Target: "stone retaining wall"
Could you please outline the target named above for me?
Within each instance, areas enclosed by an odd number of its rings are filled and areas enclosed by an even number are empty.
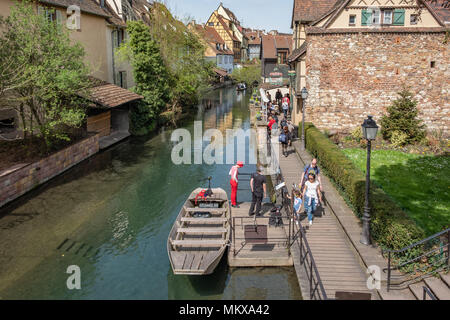
[[[445,42],[445,33],[349,33],[347,34],[310,34],[308,39],[307,56],[307,86],[309,93],[306,111],[308,121],[312,121],[319,129],[349,131],[360,125],[369,114],[374,115],[375,120],[379,122],[381,115],[385,114],[388,106],[398,97],[397,93],[405,84],[418,100],[419,116],[424,122],[428,130],[443,130],[446,136],[449,136],[450,114],[450,72],[449,41]]]
[[[95,154],[99,151],[99,135],[95,134],[71,146],[57,152],[44,159],[30,164],[21,164],[0,173],[0,207],[17,198],[36,187],[67,170],[73,166]]]

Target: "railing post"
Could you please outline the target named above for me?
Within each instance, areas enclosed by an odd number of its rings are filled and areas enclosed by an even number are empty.
[[[312,298],[312,285],[313,275],[312,270],[313,264],[312,259],[310,259],[311,263],[310,261],[310,298],[312,301],[313,296]]]
[[[388,267],[387,284],[387,290],[389,293],[390,288],[390,284],[391,270],[391,253],[389,250],[388,259]]]
[[[424,285],[423,287],[423,299],[421,300],[426,300],[426,290]]]
[[[236,256],[236,252],[235,248],[236,244],[235,231],[235,217],[232,218],[233,235],[233,256]]]
[[[448,240],[447,247],[447,267],[449,270],[450,266],[450,228],[447,233],[447,242]]]

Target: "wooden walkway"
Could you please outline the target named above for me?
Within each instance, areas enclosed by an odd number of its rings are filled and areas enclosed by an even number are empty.
[[[291,257],[287,248],[287,231],[285,229],[289,225],[283,225],[276,227],[269,225],[269,212],[272,207],[272,204],[263,205],[262,210],[262,217],[248,216],[250,202],[239,203],[239,208],[231,208],[232,224],[234,231],[232,229],[232,242],[228,252],[228,264],[232,267],[262,267],[285,266],[292,266],[293,262]],[[284,224],[288,224],[287,219],[282,219]]]
[[[310,228],[306,217],[303,213],[301,222],[306,230],[306,236],[314,258],[328,298],[334,298],[336,291],[357,292],[369,293],[366,283],[368,277],[363,270],[347,238],[333,214],[327,210],[319,207],[316,211],[316,215]],[[285,157],[280,153],[280,169],[290,193],[294,182],[298,185],[305,164],[295,151],[291,150],[289,156]],[[304,266],[300,265],[299,252],[298,245],[294,245],[291,250],[297,274],[302,291],[306,290],[307,286],[305,277],[303,271]],[[297,231],[298,227],[294,225],[294,230]],[[376,298],[372,292],[372,299]],[[303,298],[307,295],[304,291]]]

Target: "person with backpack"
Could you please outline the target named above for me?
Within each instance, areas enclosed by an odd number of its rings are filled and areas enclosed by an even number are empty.
[[[322,185],[319,166],[318,168],[317,163],[317,159],[315,158],[313,159],[312,159],[311,163],[305,166],[301,177],[300,186],[300,190],[303,191],[303,189],[307,180],[308,174],[313,172],[316,178],[319,183],[321,189],[322,189]]]
[[[240,208],[237,204],[237,199],[238,179],[238,169],[243,167],[243,163],[242,161],[238,161],[231,169],[229,173],[230,177],[231,176],[230,180],[231,190],[231,201],[232,207],[236,208]]]
[[[290,132],[289,131],[287,126],[284,126],[280,134],[279,138],[279,142],[281,142],[282,146],[282,151],[284,156],[287,157],[288,155],[287,150],[288,146],[291,146],[292,141]]]
[[[308,181],[306,181],[304,190],[303,191],[304,207],[308,217],[310,227],[313,223],[313,216],[316,206],[321,204],[322,200],[322,196],[319,182],[316,179],[316,175],[313,173],[308,173]]]
[[[266,186],[266,177],[262,173],[262,169],[258,166],[256,173],[252,174],[250,182],[250,186],[252,194],[252,202],[249,211],[249,216],[255,215],[260,216],[261,205],[263,197],[265,199],[267,195]],[[255,210],[256,205],[256,212]]]

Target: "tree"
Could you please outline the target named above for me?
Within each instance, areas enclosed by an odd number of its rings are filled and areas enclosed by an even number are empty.
[[[231,76],[234,81],[240,83],[245,83],[249,86],[250,86],[261,81],[261,66],[257,64],[255,65],[249,65],[234,69],[232,74]]]
[[[424,127],[421,120],[417,118],[418,112],[417,105],[417,101],[413,99],[413,95],[405,88],[400,92],[398,93],[400,97],[394,101],[392,105],[387,108],[388,114],[383,116],[381,120],[381,132],[384,139],[391,141],[393,137],[397,137],[400,134],[404,137],[401,139],[405,141],[401,144],[408,144],[419,141],[424,138],[425,134]]]
[[[42,15],[35,13],[31,2],[24,1],[11,8],[11,14],[6,18],[0,17],[0,28],[3,32],[0,36],[1,49],[0,58],[0,104],[17,110],[21,119],[24,133],[33,135],[38,128],[37,135],[45,141],[46,152],[57,142],[62,140],[66,141],[70,140],[67,129],[81,126],[85,117],[85,111],[83,107],[85,100],[80,97],[89,95],[88,69],[84,63],[84,50],[81,45],[71,43],[68,33],[60,24],[50,21]]]
[[[168,71],[161,57],[159,46],[151,37],[149,27],[141,21],[130,21],[127,26],[127,30],[129,35],[129,39],[120,49],[121,54],[129,58],[133,67],[133,72],[135,83],[134,91],[144,97],[143,102],[133,109],[131,115],[131,129],[134,134],[139,135],[143,135],[153,130],[156,126],[158,116],[170,101],[170,84]]]

